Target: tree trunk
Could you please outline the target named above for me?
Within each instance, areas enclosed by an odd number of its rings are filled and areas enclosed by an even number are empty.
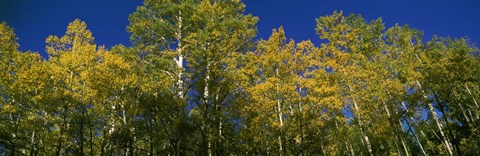
[[[415,140],[419,146],[423,154],[423,155],[427,155],[419,139],[417,134],[415,133],[417,132],[412,129],[410,124],[407,119],[404,118],[404,120],[407,125],[409,129],[412,133],[412,136],[413,134]],[[405,110],[409,110],[408,109],[403,101],[401,103]],[[410,116],[410,118],[413,122],[414,120],[413,121],[413,117]],[[399,122],[401,122],[400,119]]]
[[[428,108],[432,115],[437,125],[437,127],[439,131],[445,145],[449,154],[449,155],[453,155],[453,152],[451,148],[451,144],[449,140],[445,135],[443,125],[440,121],[437,114],[434,109],[432,103],[427,101],[428,104],[427,103]],[[416,82],[420,89],[422,90],[423,96],[426,100],[428,100],[428,98],[424,90],[423,90],[421,85],[417,79]]]
[[[299,120],[300,136],[300,142],[299,140],[300,148],[300,153],[301,155],[305,155],[304,152],[304,136],[305,138],[303,123],[303,110],[302,97],[301,93],[302,93],[301,83],[300,81],[300,86],[299,90],[300,96],[300,100],[298,104],[299,110],[299,117],[298,122]]]
[[[80,147],[79,151],[80,153],[79,155],[83,156],[84,154],[84,130],[83,126],[84,128],[84,123],[83,114],[84,110],[83,109],[85,108],[81,108],[82,110],[82,114],[80,120],[80,124],[79,128],[80,134],[79,133],[80,141]]]
[[[417,134],[416,133],[411,127],[407,120],[405,119],[404,119],[407,124],[408,127],[410,132],[411,132],[414,137],[414,139],[419,146],[420,150],[421,150],[422,154],[426,156],[427,155],[419,139]]]
[[[478,109],[480,109],[480,108],[476,100],[471,91],[466,83],[465,82],[465,87],[467,91],[471,96],[473,100],[475,105],[477,108]]]
[[[408,148],[402,136],[403,135],[398,135],[400,140],[403,147],[403,149],[405,153],[406,156],[409,156],[410,152],[409,153]],[[400,120],[398,120],[399,122],[400,128],[402,129],[402,133],[406,132],[405,131],[403,127],[403,125]]]
[[[405,154],[407,156],[409,156],[409,153],[406,145],[402,137],[399,133],[397,129],[398,129],[397,126],[393,120],[391,116],[391,114],[387,105],[383,100],[382,102],[384,105],[384,107],[386,111],[388,117],[390,121],[391,125],[395,130],[394,135],[395,135],[399,138],[396,140],[400,140],[401,143]],[[403,133],[404,131],[403,126],[401,122],[399,122],[400,126],[400,127],[402,130]],[[399,113],[395,112],[395,115]],[[395,133],[396,131],[396,135]]]
[[[446,115],[445,109],[443,105],[438,98],[439,97],[435,94],[433,94],[434,98],[434,99],[439,106],[440,111],[442,114],[442,119],[443,119],[445,123],[445,127],[448,133],[449,137],[448,137],[450,140],[451,146],[453,146],[454,150],[454,152],[457,152],[457,155],[462,155],[457,141],[453,142],[452,141],[452,140],[456,140],[456,138],[451,129],[450,127],[449,129],[448,121]],[[449,102],[444,102],[447,103]]]
[[[363,123],[361,119],[361,114],[360,116],[359,108],[355,100],[355,97],[351,96],[352,98],[352,99],[356,113],[357,117],[360,127],[361,132],[363,136],[363,140],[365,141],[369,155],[372,156],[374,155],[373,152],[371,144],[369,138],[366,133],[364,129],[364,127]]]
[[[144,120],[148,120],[149,127],[148,128],[149,136],[149,140],[148,140],[150,148],[149,150],[150,150],[149,154],[150,156],[154,156],[154,145],[153,140],[154,142],[153,135],[153,128],[154,118],[153,120],[154,116],[156,116],[152,113],[151,117],[152,119],[147,119],[147,118]]]
[[[31,156],[35,155],[35,139],[36,135],[35,137],[35,131],[32,132],[31,140],[31,144],[30,155],[33,155]]]
[[[57,137],[57,143],[55,155],[58,156],[62,155],[61,151],[63,146],[63,136],[64,130],[65,132],[68,127],[67,125],[68,123],[67,119],[66,114],[67,109],[65,105],[62,111],[62,123],[60,127],[60,132],[58,136]]]
[[[467,114],[466,113],[466,112],[461,103],[458,103],[459,106],[461,110],[466,122],[467,122],[468,126],[472,127],[472,124]]]
[[[89,141],[90,147],[90,156],[93,156],[94,155],[94,151],[93,144],[94,146],[93,140],[94,136],[93,135],[93,131],[91,126],[89,126],[89,133],[90,137]]]
[[[353,148],[350,143],[349,145],[347,141],[346,144],[347,142],[347,147],[349,147],[351,156],[355,156],[355,153]]]
[[[221,103],[218,96],[219,91],[218,90],[215,96],[216,112],[217,118],[218,118],[216,122],[217,122],[218,128],[218,136],[216,140],[217,140],[217,151],[216,155],[224,155],[223,150],[224,149],[223,145],[222,128],[223,124],[222,120],[223,120],[222,116]]]
[[[431,103],[429,101],[428,103],[428,107],[430,111],[431,112],[435,122],[436,122],[437,126],[437,127],[439,130],[440,134],[443,139],[446,146],[447,150],[450,155],[454,155],[453,154],[451,147],[451,144],[448,138],[445,136],[444,131],[443,125],[440,121],[436,112],[435,112],[433,107]]]
[[[205,108],[206,108],[204,113],[206,117],[202,120],[206,120],[208,116],[208,108],[207,110],[209,103],[209,98],[210,94],[209,92],[210,70],[210,63],[207,57],[206,75],[205,73],[206,76],[204,82],[205,80],[204,96],[204,100]],[[210,156],[212,155],[212,150],[211,139],[208,139],[212,137],[208,137],[207,140],[207,155]],[[207,125],[206,124],[204,121],[203,126]],[[208,129],[208,125],[207,127],[207,131],[209,131]],[[207,133],[207,135],[210,134],[211,133]]]
[[[182,43],[182,25],[183,23],[181,15],[182,15],[181,11],[179,11],[179,16],[177,17],[178,23],[178,25],[176,35],[177,39],[176,39],[178,43],[177,44],[177,49],[176,47],[177,53],[177,55],[178,59],[173,60],[176,62],[177,68],[182,69],[183,69],[183,58],[184,60],[182,53],[183,48]],[[184,89],[183,72],[181,69],[178,73],[178,78],[177,82],[178,90],[178,96],[182,99],[184,99]]]
[[[467,84],[465,84],[465,87],[472,98],[477,109],[480,109],[480,108],[474,96],[469,88]],[[472,115],[471,115],[471,119],[472,121],[480,119],[480,117],[478,113],[474,113],[475,115],[475,120]],[[475,90],[476,88],[477,92],[479,91],[477,87],[475,86],[473,86]],[[469,111],[469,113],[472,114],[470,110],[470,108],[468,109]]]
[[[278,138],[279,146],[279,153],[281,156],[284,150],[283,147],[283,141],[282,137],[283,133],[283,119],[282,108],[280,100],[279,88],[279,84],[277,81],[276,88],[276,99],[278,115],[280,124],[280,129],[281,133]],[[279,68],[275,69],[276,75],[278,77],[279,77],[279,73],[278,69]]]

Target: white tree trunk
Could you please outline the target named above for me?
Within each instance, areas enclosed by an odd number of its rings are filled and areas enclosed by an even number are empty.
[[[445,136],[444,131],[443,125],[439,120],[438,116],[434,110],[434,109],[431,103],[428,103],[429,110],[430,110],[439,130],[440,134],[444,141],[447,148],[447,152],[448,151],[450,155],[454,155],[453,154],[451,147],[451,144],[448,138]]]
[[[363,139],[365,142],[367,146],[367,150],[368,150],[370,156],[373,156],[373,152],[371,144],[369,140],[369,138],[366,134],[366,133],[364,129],[364,125],[361,119],[361,114],[360,116],[359,108],[357,104],[354,96],[350,96],[352,97],[352,99],[356,113],[359,123],[362,135],[363,135]],[[349,88],[351,88],[350,85]]]
[[[282,116],[283,116],[282,112],[280,99],[279,96],[279,84],[277,81],[276,88],[276,93],[277,99],[276,97],[277,107],[278,114],[280,125],[280,127],[283,134],[283,120]],[[282,155],[283,147],[283,145],[282,141],[281,136],[278,137],[279,145],[279,154]],[[279,73],[278,68],[274,71],[276,72],[276,76],[279,77]],[[282,133],[281,135],[283,135]]]
[[[449,154],[449,155],[453,155],[452,149],[451,148],[451,144],[449,140],[445,135],[443,125],[440,121],[437,114],[434,109],[432,103],[428,102],[428,108],[430,112],[431,112],[435,122],[436,122],[437,126],[437,127],[439,130],[440,134],[443,139],[445,145]],[[423,97],[426,99],[428,99],[428,98],[424,90],[423,90],[421,85],[417,79],[416,81],[417,85],[419,86],[423,93]]]
[[[205,105],[208,105],[209,99],[208,101],[209,97],[209,85],[208,83],[210,79],[209,75],[210,71],[210,62],[207,61],[206,74],[205,74],[206,76],[204,82],[205,80],[204,97],[204,101]],[[207,152],[209,156],[213,155],[212,154],[212,149],[211,140],[207,135],[207,142],[208,146],[207,144],[208,147]],[[208,110],[205,110],[205,112],[206,114]]]
[[[413,131],[413,128],[412,130],[407,120],[405,120],[410,129],[411,130],[415,140],[419,146],[421,150],[424,155],[427,155],[423,147],[423,146],[420,141],[418,137],[419,136],[414,133],[417,133]],[[402,104],[405,110],[407,110],[408,109],[403,101],[402,100]],[[414,117],[410,117],[411,120],[414,121],[413,118]],[[401,122],[400,119],[399,122]]]
[[[465,82],[465,87],[470,95],[471,95],[472,98],[476,107],[479,108],[480,108],[476,100],[471,91],[466,83]]]
[[[175,59],[175,62],[177,66],[177,68],[182,69],[183,67],[183,63],[184,59],[182,53],[183,48],[182,41],[182,21],[181,12],[179,11],[178,21],[178,25],[176,34],[177,40],[177,50],[176,48],[177,54],[177,59]],[[178,96],[182,99],[184,99],[184,89],[183,72],[181,69],[178,73],[178,78],[177,82],[178,90]]]
[[[402,137],[398,134],[396,134],[399,138],[402,145],[404,151],[406,155],[407,156],[409,156],[409,153],[406,145]],[[390,112],[386,103],[382,101],[382,102],[384,105],[384,107],[386,111],[388,118],[391,118],[391,116]],[[403,125],[399,119],[399,124],[402,131],[403,132],[404,132]],[[396,126],[395,125],[391,125],[395,128],[396,130]],[[397,114],[396,111],[395,114]],[[393,122],[392,124],[394,124]]]
[[[467,123],[470,127],[472,126],[471,122],[467,114],[466,113],[466,112],[461,103],[458,103],[458,104],[461,109],[463,115]]]

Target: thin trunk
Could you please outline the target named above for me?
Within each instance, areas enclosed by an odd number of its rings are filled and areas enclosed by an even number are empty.
[[[471,96],[477,109],[480,109],[480,108],[474,96],[469,88],[467,84],[465,84],[465,88],[466,88],[468,92]],[[476,120],[480,119],[480,117],[478,113],[475,113]],[[477,87],[475,85],[474,88],[475,90],[476,88],[477,92],[479,91]],[[471,114],[472,117],[471,118],[472,122],[475,120]],[[469,110],[469,111],[471,115],[470,107]]]
[[[122,115],[122,119],[124,126],[128,127],[127,124],[127,117],[126,117],[127,115],[125,107],[125,102],[123,101],[121,101],[120,104],[121,109],[122,113],[121,111]],[[123,85],[121,88],[122,92],[123,92],[124,89]]]
[[[133,136],[133,139],[131,143],[130,142],[131,147],[130,145],[131,151],[131,155],[133,156],[135,151],[135,149],[137,149],[136,145],[137,139],[135,132],[136,132],[135,127],[134,127],[130,130]]]
[[[111,141],[111,137],[112,135],[115,131],[116,110],[116,108],[115,103],[110,103],[111,106],[110,111],[111,111],[109,124],[110,128],[108,130],[108,138],[106,148],[108,148],[107,155],[111,155],[112,154],[113,146],[113,142]],[[117,96],[115,96],[115,99],[119,99],[119,97]],[[107,127],[107,126],[108,125],[104,126]]]
[[[436,122],[438,128],[441,136],[449,154],[449,155],[453,155],[453,152],[451,148],[451,144],[449,140],[445,135],[443,125],[440,121],[436,112],[435,111],[431,102],[428,102],[427,106],[433,117],[435,122]],[[417,85],[422,89],[423,95],[423,96],[427,101],[428,99],[428,98],[424,90],[423,90],[421,85],[417,79],[416,81]]]
[[[81,116],[80,123],[80,136],[79,134],[80,140],[80,151],[79,151],[81,156],[85,155],[84,154],[84,130],[83,126],[84,128],[84,124],[83,115]],[[82,109],[82,113],[83,114],[83,110]]]
[[[94,155],[94,151],[93,144],[94,146],[93,140],[94,136],[93,138],[93,131],[91,126],[89,126],[89,133],[90,137],[89,141],[90,145],[90,155],[93,156]]]
[[[282,139],[283,131],[283,121],[282,117],[283,117],[281,106],[279,90],[279,84],[277,81],[276,88],[276,99],[278,115],[279,118],[281,135],[280,134],[278,138],[279,146],[279,154],[282,155],[283,151],[283,143]],[[278,78],[279,76],[279,68],[275,69],[276,75]]]
[[[422,154],[426,156],[427,155],[417,135],[416,136],[416,131],[415,133],[406,119],[404,119],[407,124],[407,126],[409,130],[412,134],[414,137],[414,139],[419,146],[422,152]],[[401,122],[400,120],[399,122]]]
[[[454,155],[453,154],[451,147],[451,144],[448,138],[445,136],[444,131],[443,125],[440,121],[436,112],[435,112],[433,107],[431,103],[429,101],[428,106],[428,107],[430,111],[431,112],[435,122],[436,122],[437,126],[437,127],[439,130],[440,134],[444,141],[444,143],[446,146],[447,150],[450,155]]]
[[[268,140],[266,140],[267,156],[268,155],[270,155],[270,146]]]
[[[301,82],[300,83],[300,87],[299,91],[300,95],[300,100],[298,104],[299,110],[299,120],[300,136],[300,142],[299,140],[301,155],[305,155],[304,152],[304,143],[303,145],[304,140],[304,136],[305,136],[303,128],[303,109],[302,98],[303,100],[301,93],[302,93]]]
[[[216,114],[218,118],[217,120],[218,126],[218,138],[216,139],[217,141],[217,151],[218,149],[217,155],[224,155],[223,152],[223,142],[222,131],[223,121],[222,123],[223,118],[222,117],[221,102],[219,102],[219,100],[218,93],[221,91],[217,91],[216,96],[215,94],[216,111],[217,112]]]
[[[120,104],[122,118],[123,124],[123,126],[128,127],[130,126],[127,123],[127,115],[125,103],[124,101],[121,101]],[[130,141],[126,142],[127,146],[125,153],[127,155],[131,155],[133,151],[132,143],[133,139],[131,141],[130,139],[132,138],[128,138],[129,140]],[[121,88],[121,92],[123,93],[124,89],[125,89],[123,85]],[[128,128],[130,134],[130,128]]]
[[[177,53],[178,59],[175,59],[175,60],[177,67],[177,68],[182,69],[183,67],[183,58],[184,60],[182,53],[183,46],[182,45],[182,23],[183,25],[182,16],[181,18],[182,14],[180,10],[179,12],[178,21],[178,25],[176,35],[177,38],[176,39],[178,43],[177,44]],[[184,99],[184,89],[183,72],[181,69],[178,73],[178,78],[177,82],[178,90],[178,96],[182,99]]]
[[[398,155],[401,155],[402,152],[401,152],[399,144],[399,137],[397,136],[395,136],[395,144],[397,151]]]
[[[48,115],[48,113],[44,111],[42,111],[43,113],[42,112],[43,120],[43,124],[46,125],[47,125],[47,119],[46,119]],[[38,140],[39,144],[39,147],[45,147],[44,143],[43,143],[42,139],[40,139]],[[46,152],[44,150],[43,152],[44,156]],[[39,152],[38,150],[37,153]]]
[[[61,128],[60,131],[60,133],[57,138],[57,143],[55,155],[57,156],[61,155],[62,143],[63,129],[65,128]]]
[[[453,155],[453,152],[452,152],[450,140],[446,137],[444,133],[443,126],[439,120],[439,119],[432,105],[432,103],[428,102],[428,106],[429,110],[431,113],[436,123],[441,135],[443,139],[444,144],[447,148],[448,153],[451,155]],[[428,99],[428,98],[426,94],[418,80],[415,80],[417,84],[421,90],[423,94],[423,96],[427,101]],[[423,62],[417,54],[415,54],[416,58],[420,61],[421,64]]]
[[[210,61],[209,63],[207,58],[206,75],[205,80],[204,97],[204,103],[206,108],[204,113],[205,113],[208,118],[208,111],[207,107],[209,103],[209,86],[210,74],[209,76],[210,70]],[[211,141],[208,137],[207,140],[208,144],[207,149],[207,155],[210,156],[212,155],[212,148]],[[206,118],[202,119],[204,120],[208,119]],[[208,127],[207,130],[208,131]],[[206,133],[208,134],[210,133]],[[204,124],[205,126],[205,123]]]
[[[406,156],[409,156],[409,153],[405,143],[402,137],[399,133],[399,132],[396,133],[398,134],[395,134],[395,132],[399,130],[397,130],[397,127],[395,123],[395,122],[392,121],[392,118],[389,110],[387,105],[383,100],[382,102],[384,105],[384,107],[386,111],[388,117],[391,121],[390,122],[392,126],[393,128],[394,126],[395,131],[394,134],[398,139],[395,140],[399,140],[401,142],[404,152]],[[404,131],[403,126],[401,122],[399,122],[400,126],[400,127],[402,130],[403,133]],[[397,112],[394,113],[397,114]]]
[[[13,117],[12,113],[9,113],[11,120],[11,124],[15,126],[15,130],[14,133],[10,134],[12,135],[12,139],[10,141],[11,145],[10,150],[12,151],[10,151],[12,156],[14,156],[16,151],[16,132],[18,129],[18,124],[15,123],[15,119],[16,120],[14,116]],[[14,102],[14,98],[12,102],[12,103]]]
[[[406,156],[409,156],[408,147],[407,147],[405,142],[401,134],[397,134],[398,137],[401,142],[403,148]],[[398,122],[402,133],[405,133],[405,130],[403,125],[400,119],[399,118]],[[390,114],[388,110],[388,107],[384,101],[385,110],[386,108],[389,119],[390,117],[391,119]],[[388,89],[386,89],[387,93],[389,97],[389,98],[393,99],[393,97]],[[396,127],[397,126],[396,125],[394,121],[390,121],[392,122],[392,126]],[[396,117],[398,117],[399,116],[397,111],[394,112]],[[402,100],[402,104],[405,108],[407,111],[407,109],[405,105]],[[398,128],[394,128],[396,129]]]
[[[387,116],[389,120],[391,126],[395,128],[394,129],[397,129],[394,127],[397,127],[392,123],[391,119],[391,115],[388,108],[387,104],[382,100],[382,102],[384,106],[384,108],[387,114]],[[399,153],[401,153],[399,149],[398,142],[398,136],[394,133],[396,132],[392,132],[393,134],[393,136],[394,134],[396,138],[395,139],[395,144],[397,148],[397,153],[401,154]]]
[[[402,136],[403,135],[399,135],[399,138],[403,147],[404,151],[406,156],[409,156],[410,152],[409,154],[408,148]],[[400,120],[398,120],[399,121],[400,129],[401,127],[403,134],[405,131],[403,127],[403,125]]]
[[[202,124],[200,128],[201,128],[201,134],[203,143],[203,147],[206,155],[207,155],[209,154],[208,149],[209,149],[208,145],[209,147],[209,142],[207,141],[208,139],[206,135],[205,122],[204,120],[205,120],[206,118],[204,114],[204,119],[203,121],[202,119]]]
[[[359,108],[355,100],[355,97],[351,96],[352,98],[352,102],[353,102],[357,117],[360,127],[361,132],[363,136],[363,140],[365,141],[369,155],[372,156],[373,156],[373,152],[371,144],[369,138],[366,134],[366,132],[365,132],[363,123],[361,119],[361,114],[360,116]]]
[[[468,92],[471,96],[473,100],[475,105],[477,108],[478,110],[480,108],[476,100],[471,91],[466,83],[465,82],[465,87]]]
[[[466,113],[466,112],[461,103],[458,103],[458,104],[461,109],[463,115],[467,123],[471,128],[472,126],[472,124],[469,118]]]
[[[426,123],[436,138],[445,146],[447,146],[443,140],[435,131],[430,124],[429,125],[427,121]],[[425,133],[421,130],[422,131],[420,131],[422,135],[424,138],[428,138]]]
[[[208,139],[207,138],[208,142],[208,149],[207,150],[208,156],[212,156],[211,143],[212,142]]]
[[[153,119],[154,121],[153,116],[154,116],[152,113],[152,118],[151,120],[147,119],[150,126],[149,127],[149,141],[148,139],[150,147],[150,153],[149,151],[150,156],[154,156],[154,148],[153,139],[154,141],[153,136],[153,121],[154,123]]]
[[[31,156],[36,155],[36,139],[35,141],[36,137],[36,130],[34,129],[33,133],[32,131],[31,144],[31,149],[30,154]],[[35,95],[37,95],[37,89],[33,90],[35,91]],[[34,123],[36,123],[36,121],[34,118]]]
[[[436,95],[434,94],[433,93],[434,99],[439,106],[440,111],[442,114],[442,119],[444,120],[445,124],[445,129],[447,130],[449,137],[446,138],[450,139],[450,146],[453,146],[454,150],[455,153],[456,151],[458,155],[462,155],[460,149],[458,145],[458,143],[452,143],[451,139],[456,140],[456,138],[453,134],[452,130],[449,127],[448,121],[445,110],[443,105],[441,105],[440,101]],[[446,103],[448,103],[447,101]]]
[[[348,142],[345,143],[347,143],[347,147],[348,145],[350,150],[351,156],[355,156],[355,153],[353,148],[351,144],[348,144]]]
[[[30,155],[35,155],[35,139],[36,135],[35,137],[36,134],[34,130],[31,137],[31,144]]]
[[[419,146],[421,150],[424,155],[427,155],[423,147],[423,146],[420,141],[417,134],[416,135],[416,131],[412,131],[414,130],[412,129],[410,124],[407,119],[404,118],[404,120],[407,125],[409,129],[412,133],[412,136],[413,134],[415,140]],[[403,102],[401,102],[405,110],[408,110],[407,106],[406,108],[405,102],[401,101]],[[410,116],[410,118],[413,122],[414,121],[413,117]],[[399,122],[401,122],[400,120]]]
[[[334,118],[335,126],[335,136],[339,136],[338,140],[339,139],[340,140],[347,140],[345,141],[346,151],[343,151],[341,155],[345,155],[344,152],[352,152],[351,155],[353,156],[354,154],[353,150],[351,146],[349,146],[348,139],[346,139],[342,137],[340,137],[340,136],[344,136],[340,133],[340,131],[337,120],[335,119]],[[318,131],[320,131],[320,128],[318,128]]]
[[[470,108],[467,109],[471,120],[473,123],[475,121],[474,116]],[[478,120],[478,116],[477,114],[477,118]]]
[[[57,143],[56,152],[55,152],[57,156],[62,155],[61,150],[62,150],[62,146],[63,134],[66,129],[68,129],[69,126],[67,120],[68,103],[66,101],[62,101],[64,105],[63,108],[62,112],[62,116],[63,122],[60,128],[60,134],[59,134]],[[73,71],[70,71],[70,75],[69,77],[70,81],[68,87],[72,88],[73,82],[72,83],[74,74]],[[75,51],[75,49],[72,50]]]
[[[323,155],[326,156],[327,154],[327,153],[324,147],[323,142],[320,143],[320,144]]]
[[[68,108],[63,108],[62,113],[62,123],[60,127],[60,132],[58,136],[57,137],[57,143],[55,155],[58,156],[62,155],[61,151],[63,146],[63,134],[66,129],[67,127],[68,129],[67,121],[66,117],[67,111],[66,113],[67,109]],[[64,107],[66,107],[65,105]]]

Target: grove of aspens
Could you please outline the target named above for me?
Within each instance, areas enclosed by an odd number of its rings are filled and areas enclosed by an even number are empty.
[[[45,40],[48,57],[42,57],[38,52],[20,51],[14,29],[4,22],[0,24],[0,155],[123,155],[127,156],[142,155],[284,155],[347,155],[351,156],[398,155],[480,155],[480,52],[474,43],[464,38],[447,38],[435,36],[425,41],[422,31],[403,25],[386,26],[380,18],[368,21],[358,14],[345,15],[341,10],[317,18],[315,31],[322,42],[313,44],[310,40],[298,42],[288,38],[288,31],[281,27],[273,29],[268,39],[256,39],[258,17],[243,13],[246,6],[239,0],[146,0],[128,18],[131,23],[127,26],[132,46],[119,45],[111,47],[97,45],[85,22],[78,19],[71,22],[63,36],[50,36]]]

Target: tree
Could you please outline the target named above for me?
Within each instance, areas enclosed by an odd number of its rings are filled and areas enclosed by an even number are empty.
[[[455,39],[436,37],[424,43],[422,31],[396,24],[388,29],[380,18],[368,21],[360,15],[343,15],[342,11],[317,18],[316,32],[323,41],[317,46],[309,40],[298,42],[288,40],[283,27],[274,30],[268,39],[255,41],[257,17],[244,14],[245,6],[240,0],[147,0],[131,15],[127,31],[131,33],[132,46],[117,45],[109,48],[97,45],[85,22],[77,19],[69,24],[63,37],[50,36],[46,39],[48,58],[43,58],[36,52],[21,52],[14,31],[5,23],[0,23],[0,155],[296,155],[478,155],[480,146],[479,73],[480,65],[478,48],[466,38]]]
[[[65,35],[60,38],[56,36],[49,36],[46,40],[47,45],[46,50],[50,56],[48,66],[53,84],[52,88],[54,93],[48,101],[55,101],[53,105],[55,109],[50,109],[47,113],[53,118],[55,126],[53,128],[59,131],[56,138],[56,147],[55,152],[57,155],[65,153],[75,153],[83,155],[85,151],[85,145],[87,138],[93,139],[94,131],[92,115],[92,108],[96,107],[92,102],[91,95],[92,91],[89,87],[86,80],[89,76],[88,71],[95,64],[97,51],[92,34],[86,27],[86,23],[77,19],[68,25]],[[90,140],[90,152],[92,152],[93,140]],[[73,142],[78,142],[78,145],[70,144]]]
[[[21,154],[26,154],[28,149],[30,150],[30,154],[35,153],[35,137],[37,130],[41,132],[41,128],[36,128],[40,123],[39,118],[36,113],[32,111],[38,108],[34,100],[30,99],[38,92],[34,85],[27,85],[38,75],[32,74],[30,68],[35,67],[41,62],[40,55],[36,53],[29,52],[21,53],[17,48],[19,47],[16,36],[11,28],[5,23],[0,23],[0,58],[0,70],[3,70],[0,73],[0,94],[1,98],[0,103],[1,108],[0,115],[2,122],[0,122],[0,144],[7,148],[10,155]]]
[[[277,30],[273,30],[270,38],[266,41],[260,41],[256,51],[247,55],[250,62],[246,66],[246,71],[251,79],[245,89],[250,96],[252,102],[244,106],[243,110],[252,115],[249,115],[251,123],[246,123],[249,132],[257,131],[261,131],[260,136],[253,136],[253,140],[252,144],[259,144],[268,148],[258,151],[251,151],[252,153],[263,154],[273,154],[286,155],[288,150],[286,146],[286,132],[288,127],[285,120],[289,119],[288,110],[290,103],[296,88],[292,79],[294,77],[293,73],[290,69],[291,65],[292,53],[295,49],[295,42],[287,42],[283,28]]]
[[[208,155],[213,153],[220,154],[228,153],[227,149],[236,143],[222,135],[224,133],[230,133],[228,125],[232,127],[230,117],[224,117],[229,111],[226,103],[234,100],[235,87],[231,83],[233,78],[230,72],[236,68],[229,62],[235,61],[237,53],[241,52],[244,48],[255,35],[255,29],[256,17],[243,15],[244,5],[239,1],[188,1],[184,2],[176,1],[146,1],[130,18],[131,24],[128,29],[132,34],[132,40],[142,52],[152,53],[154,58],[172,57],[177,70],[173,72],[167,68],[166,73],[174,73],[177,84],[174,90],[184,102],[180,103],[182,111],[188,105],[192,105],[191,115],[192,121],[200,127],[198,138],[203,141],[199,144],[193,145],[198,151]],[[145,25],[149,31],[145,31]]]

